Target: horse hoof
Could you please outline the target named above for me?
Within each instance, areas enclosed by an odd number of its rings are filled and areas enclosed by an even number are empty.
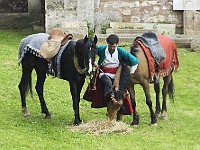
[[[131,125],[135,128],[137,128],[139,126],[137,125]]]
[[[23,112],[25,117],[27,118],[31,118],[32,116],[30,113],[27,109],[28,108],[22,108],[22,112]]]
[[[166,111],[163,111],[162,114],[161,119],[163,120],[167,120],[168,119]]]
[[[31,118],[33,116],[30,114],[25,115],[26,118]]]
[[[119,114],[118,112],[116,121],[120,121],[118,122],[122,121],[122,114]]]
[[[155,123],[150,125],[153,127],[154,126],[157,126],[157,123]]]
[[[164,120],[167,120],[168,118],[166,115],[161,117],[163,121]]]
[[[138,127],[138,124],[132,123],[131,122],[131,126],[136,127]]]
[[[74,125],[77,126],[78,126],[84,122],[81,120],[77,121],[74,121]]]
[[[45,119],[51,119],[52,118],[51,115],[47,115],[46,114]]]
[[[160,114],[158,113],[156,113],[156,118],[159,118],[160,116]]]

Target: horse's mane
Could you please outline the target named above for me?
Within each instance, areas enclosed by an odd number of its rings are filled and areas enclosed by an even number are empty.
[[[137,55],[135,54],[139,51],[138,46],[139,46],[137,42],[134,42],[131,46],[131,54],[135,56]]]
[[[123,94],[126,90],[128,86],[130,79],[130,70],[127,65],[128,64],[122,63],[121,66],[122,64],[121,76],[120,74],[119,88],[119,92],[117,92],[115,93],[115,97],[116,99],[120,99]]]
[[[83,54],[81,53],[80,53],[82,49],[83,43],[84,45],[84,40],[82,38],[80,41],[79,39],[76,43],[75,50],[75,55],[77,56]]]
[[[127,88],[128,84],[130,80],[130,70],[127,65],[128,64],[122,63],[122,69],[120,79],[119,86],[119,90],[123,91],[124,92]]]
[[[81,39],[76,42],[75,51],[75,55],[77,56],[83,54],[79,52],[82,50],[83,50],[83,49],[84,43],[87,48],[87,45],[92,45],[90,44],[95,45],[97,44],[92,40],[88,40],[86,43],[84,40],[85,39]]]

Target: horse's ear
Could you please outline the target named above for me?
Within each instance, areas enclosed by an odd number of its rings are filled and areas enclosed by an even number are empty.
[[[96,44],[98,40],[98,39],[96,35],[95,34],[94,41]]]
[[[84,39],[85,44],[88,40],[87,34]]]

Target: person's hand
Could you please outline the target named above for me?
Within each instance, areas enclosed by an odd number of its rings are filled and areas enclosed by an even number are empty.
[[[98,64],[95,60],[94,65],[94,67],[98,67]]]

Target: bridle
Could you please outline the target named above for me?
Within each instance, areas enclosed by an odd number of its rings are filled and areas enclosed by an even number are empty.
[[[83,63],[84,62],[83,66],[85,67],[83,68],[81,68],[78,63],[78,58],[75,53],[74,51],[74,64],[76,69],[78,73],[83,74],[87,74],[87,70],[91,69],[89,68],[91,67],[87,68],[86,63],[86,49],[84,45],[83,50],[83,61],[84,59]],[[91,46],[89,52],[91,56],[92,54],[92,53],[91,50],[92,52],[91,48],[92,50]]]

